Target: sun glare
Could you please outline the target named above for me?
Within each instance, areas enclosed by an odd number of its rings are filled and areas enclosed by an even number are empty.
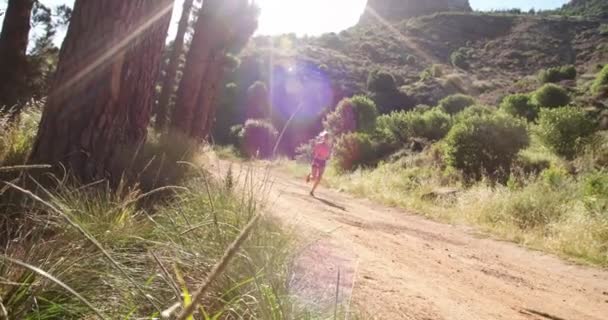
[[[261,9],[259,28],[256,34],[271,35],[287,33],[295,33],[299,35],[317,35],[329,32],[338,32],[356,24],[365,7],[366,0],[255,0]]]

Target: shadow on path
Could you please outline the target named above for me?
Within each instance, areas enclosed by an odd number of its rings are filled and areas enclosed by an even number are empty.
[[[324,204],[333,208],[341,210],[347,212],[346,208],[335,203],[316,196],[313,196],[313,198]]]

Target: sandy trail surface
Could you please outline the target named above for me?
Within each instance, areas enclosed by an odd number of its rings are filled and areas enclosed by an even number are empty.
[[[511,243],[494,240],[480,234],[472,228],[449,225],[431,221],[404,211],[388,207],[321,187],[314,198],[308,195],[309,188],[303,179],[295,179],[289,174],[274,170],[269,175],[272,184],[268,200],[269,212],[297,231],[309,243],[300,254],[296,264],[295,288],[302,297],[323,303],[335,301],[336,286],[339,282],[338,297],[342,303],[354,306],[373,319],[526,319],[553,320],[608,319],[608,271],[569,263],[551,255],[529,250]],[[217,162],[223,171],[229,166],[229,162]]]

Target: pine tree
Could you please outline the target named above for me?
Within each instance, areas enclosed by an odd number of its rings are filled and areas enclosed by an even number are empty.
[[[85,181],[103,178],[118,179],[125,168],[126,161],[145,140],[153,101],[154,90],[173,6],[173,0],[106,0],[102,1],[76,0],[69,28],[61,50],[58,64],[31,157],[33,163],[62,164]]]

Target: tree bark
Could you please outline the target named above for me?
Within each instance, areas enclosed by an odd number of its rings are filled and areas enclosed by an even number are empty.
[[[2,31],[0,35],[0,111],[19,107],[20,100],[25,94],[25,76],[27,73],[27,50],[31,16],[34,0],[9,0],[4,19]],[[19,110],[13,110],[13,112],[18,115]]]
[[[178,90],[175,108],[170,129],[173,134],[184,135],[196,140],[205,140],[210,133],[215,114],[215,104],[226,61],[226,55],[231,46],[245,43],[257,27],[257,18],[248,1],[244,0],[205,0],[195,27],[195,33],[188,53],[183,76]]]
[[[51,85],[51,89],[31,157],[31,162],[65,166],[84,181],[107,178],[115,182],[124,171],[133,154],[145,141],[153,100],[155,84],[158,75],[162,53],[173,7],[173,0],[107,0],[101,1],[77,0],[74,6],[72,19],[65,39],[61,49],[58,67]]]
[[[198,97],[197,108],[192,125],[190,135],[192,137],[201,140],[207,139],[211,129],[215,115],[216,103],[218,94],[220,90],[219,86],[223,77],[224,71],[225,51],[221,50],[217,50],[210,60],[210,65],[204,81],[202,82]]]
[[[183,6],[183,11],[178,26],[177,34],[174,43],[166,73],[163,79],[161,93],[158,103],[156,115],[156,120],[155,125],[156,129],[160,131],[164,130],[166,124],[168,113],[170,100],[175,91],[176,76],[180,62],[180,58],[184,51],[185,36],[188,29],[190,16],[193,5],[193,0],[185,0]]]
[[[195,28],[195,31],[187,57],[183,75],[178,89],[175,107],[172,119],[171,130],[174,133],[181,134],[192,137],[192,128],[196,111],[198,106],[199,96],[203,82],[211,64],[210,60],[219,40],[219,29],[213,14],[221,1],[215,0],[204,0]]]

